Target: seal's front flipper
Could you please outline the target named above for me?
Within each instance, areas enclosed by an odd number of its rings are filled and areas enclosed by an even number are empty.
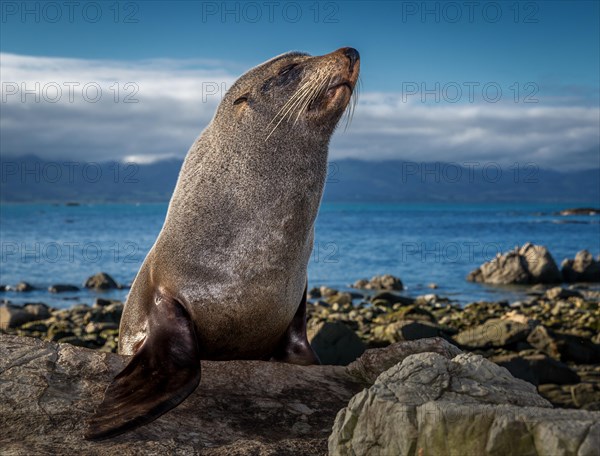
[[[103,401],[92,418],[88,420],[85,437],[92,440],[109,438],[148,423],[154,420],[183,401],[198,386],[200,379],[200,356],[193,323],[188,313],[179,302],[167,296],[157,296],[149,318],[146,338],[125,369],[115,377],[107,389]]]
[[[271,360],[303,365],[320,364],[320,360],[308,342],[306,331],[306,316],[307,288],[305,287],[304,293],[298,308],[289,326],[272,356]]]

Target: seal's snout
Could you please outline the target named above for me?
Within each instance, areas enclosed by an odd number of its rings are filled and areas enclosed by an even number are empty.
[[[360,56],[358,51],[356,49],[349,47],[344,47],[346,48],[341,48],[339,51],[343,53],[349,60],[350,61],[349,68],[349,72],[352,73],[354,69],[355,64],[360,60]]]

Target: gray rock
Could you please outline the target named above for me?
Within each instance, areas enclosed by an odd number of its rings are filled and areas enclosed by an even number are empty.
[[[48,308],[43,304],[27,304],[26,306],[22,307],[9,304],[0,305],[0,329],[5,330],[9,328],[16,328],[24,324],[32,321],[41,320],[49,317],[50,315]]]
[[[527,324],[509,319],[490,319],[480,325],[465,330],[454,336],[454,339],[460,346],[471,349],[483,349],[493,347],[505,347],[520,342],[525,341],[531,331],[531,327]]]
[[[114,280],[111,276],[104,272],[101,272],[89,277],[84,284],[85,288],[96,289],[98,290],[115,289],[119,288],[119,286]]]
[[[472,272],[466,277],[469,281],[480,282],[492,284],[525,284],[529,283],[529,275],[527,269],[527,263],[516,251],[500,255],[488,262],[483,264],[479,269]]]
[[[344,323],[338,322],[323,322],[309,328],[307,335],[313,349],[317,354],[323,364],[332,365],[347,365],[362,355],[366,348],[364,344],[354,331],[347,327]]]
[[[568,283],[581,282],[600,282],[600,261],[595,260],[590,252],[586,250],[582,250],[576,254],[575,259],[566,259],[561,263],[563,279]]]
[[[538,284],[559,283],[563,280],[561,274],[557,266],[547,248],[528,243],[514,250],[498,256],[492,260],[482,265],[467,276],[467,280],[492,284]]]
[[[26,282],[19,282],[14,288],[15,291],[20,292],[29,292],[35,290],[35,287],[34,287],[30,284]]]
[[[144,455],[187,454],[218,455],[324,455],[327,450],[327,440],[336,414],[357,393],[364,387],[364,378],[358,376],[360,371],[375,379],[387,365],[397,363],[414,349],[429,351],[439,350],[441,341],[432,340],[398,345],[379,350],[370,350],[361,370],[334,366],[299,366],[282,363],[255,361],[202,362],[202,380],[198,389],[180,405],[155,421],[123,436],[100,442],[91,442],[83,439],[84,422],[101,401],[106,387],[114,375],[126,365],[127,357],[62,344],[43,342],[34,338],[0,335],[0,421],[2,454],[19,455],[43,454]]]
[[[572,386],[571,390],[572,398],[576,406],[588,409],[589,410],[600,410],[600,389],[595,385],[588,383],[583,383]]]
[[[50,317],[51,315],[50,308],[46,304],[42,303],[26,303],[23,308],[26,312],[34,316],[38,320],[42,320]]]
[[[359,280],[352,285],[353,288],[369,289],[376,290],[393,290],[400,291],[404,289],[402,282],[399,278],[393,276],[388,274],[373,277],[369,280],[363,279]]]
[[[56,285],[51,285],[48,289],[49,292],[54,293],[70,292],[79,291],[79,288],[73,285],[65,284],[54,284]]]
[[[538,395],[533,385],[512,377],[507,370],[474,354],[460,354],[451,360],[437,353],[422,353],[409,356],[379,376],[374,385],[353,397],[348,406],[338,413],[329,440],[329,453],[333,455],[454,455],[551,455],[566,454],[591,456],[597,454],[598,436],[591,433],[591,426],[598,426],[600,413],[572,410],[552,409],[550,404]]]
[[[538,284],[549,284],[562,282],[562,275],[550,253],[546,247],[527,243],[519,251],[519,255],[524,258],[527,264],[527,269],[530,276],[529,283]]]
[[[388,304],[385,305],[391,306],[394,304],[399,303],[403,305],[409,305],[414,303],[416,299],[409,297],[400,295],[392,292],[387,291],[383,291],[373,295],[371,298],[371,302],[380,301],[384,301]]]
[[[95,308],[103,308],[108,306],[112,304],[122,304],[122,302],[118,300],[113,300],[100,298],[96,298],[94,303],[93,306]]]
[[[443,328],[433,323],[426,321],[404,320],[406,321],[400,321],[390,324],[387,329],[388,331],[393,330],[395,333],[394,341],[406,341],[437,337],[445,337],[445,333]]]
[[[437,353],[449,359],[451,359],[461,353],[462,351],[442,338],[438,338],[423,339],[399,342],[386,347],[366,350],[364,354],[358,359],[347,366],[346,370],[354,377],[358,378],[368,385],[373,384],[378,376],[382,373],[403,360],[407,357],[414,354],[428,352]]]
[[[581,298],[582,294],[575,290],[566,289],[561,287],[555,287],[550,289],[545,292],[544,297],[550,300],[567,299],[571,297],[577,297]]]

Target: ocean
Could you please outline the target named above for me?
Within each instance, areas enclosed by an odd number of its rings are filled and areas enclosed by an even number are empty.
[[[481,300],[517,300],[525,298],[527,287],[500,287],[469,283],[464,279],[470,271],[497,254],[528,242],[547,246],[558,265],[566,257],[572,258],[578,250],[589,249],[596,257],[600,252],[600,216],[561,216],[556,213],[569,204],[433,204],[331,204],[322,205],[317,221],[315,246],[309,266],[309,287],[324,285],[335,288],[345,289],[356,280],[386,273],[400,277],[406,287],[405,294],[412,296],[434,293],[455,300],[461,304]],[[0,231],[1,245],[0,284],[14,285],[25,280],[38,289],[30,293],[2,292],[0,298],[16,303],[43,302],[63,309],[79,303],[92,303],[96,297],[124,299],[128,290],[95,292],[82,289],[78,292],[51,294],[46,289],[53,284],[72,284],[80,286],[88,276],[101,271],[107,272],[120,283],[130,284],[161,228],[167,208],[167,203],[154,204],[83,204],[76,206],[45,204],[4,204],[0,206]],[[437,283],[438,289],[427,288],[430,283]]]

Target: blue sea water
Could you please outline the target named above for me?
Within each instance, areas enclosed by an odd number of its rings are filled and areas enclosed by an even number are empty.
[[[570,206],[563,204],[420,204],[323,204],[317,220],[315,248],[309,266],[309,287],[324,285],[343,289],[358,279],[386,273],[398,276],[404,281],[407,295],[434,293],[465,303],[477,300],[516,300],[523,297],[526,289],[522,287],[494,287],[466,282],[465,275],[497,254],[528,242],[548,246],[557,263],[584,248],[596,255],[600,252],[600,216],[558,216],[555,212]],[[109,272],[119,283],[130,284],[161,228],[167,208],[166,204],[85,204],[78,206],[44,204],[0,205],[0,228],[1,246],[0,283],[13,285],[21,281],[29,282],[40,289],[30,293],[3,292],[0,297],[17,303],[42,301],[60,308],[83,302],[92,303],[97,296],[124,299],[127,289],[100,293],[83,290],[71,293],[51,294],[47,292],[48,286],[59,283],[81,285],[88,276],[100,271]],[[439,288],[433,291],[426,287],[435,282]]]

